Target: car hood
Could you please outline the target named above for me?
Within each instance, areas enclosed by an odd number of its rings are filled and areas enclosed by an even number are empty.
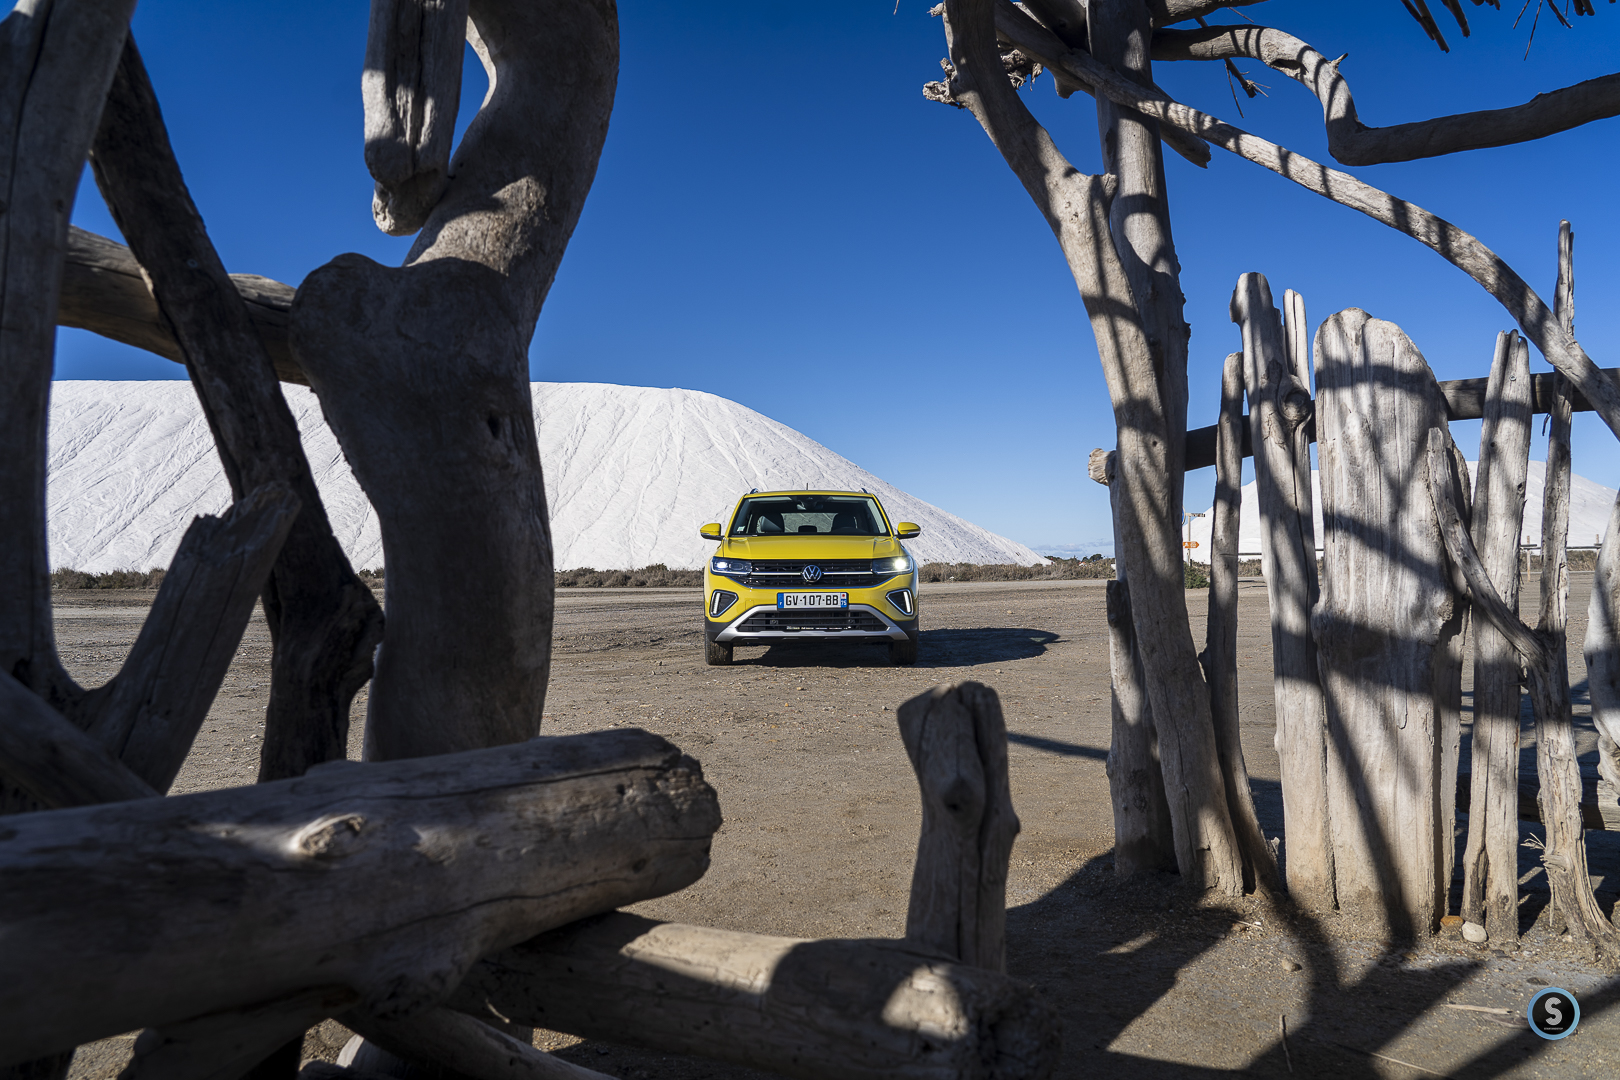
[[[891,557],[906,553],[899,541],[891,537],[855,537],[828,535],[786,535],[782,536],[727,538],[715,554],[734,558],[768,560],[857,559]]]

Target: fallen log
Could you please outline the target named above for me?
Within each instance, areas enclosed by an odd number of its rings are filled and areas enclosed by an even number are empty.
[[[440,1007],[405,1020],[385,1021],[355,1013],[345,1014],[342,1021],[370,1044],[359,1050],[352,1065],[363,1072],[368,1070],[363,1057],[380,1048],[397,1059],[435,1063],[459,1076],[475,1077],[479,1080],[611,1080],[607,1075],[572,1063],[535,1048],[467,1014]]]
[[[618,912],[578,923],[497,953],[475,966],[446,1004],[477,1016],[493,1011],[514,1022],[656,1050],[703,1056],[810,1080],[946,1080],[1047,1077],[1055,1069],[1060,1051],[1057,1019],[1030,986],[991,971],[959,964],[905,942],[878,940],[801,940],[666,923]]]
[[[296,779],[216,792],[22,815],[6,820],[0,847],[0,1067],[140,1027],[162,1028],[329,984],[354,988],[360,1009],[386,1019],[407,1016],[440,1000],[479,957],[581,917],[682,889],[706,871],[711,836],[721,823],[717,801],[696,763],[658,736],[629,728],[391,763],[330,763]]]

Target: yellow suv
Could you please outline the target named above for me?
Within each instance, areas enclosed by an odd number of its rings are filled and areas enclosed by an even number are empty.
[[[705,570],[705,659],[710,666],[730,664],[735,644],[764,645],[787,640],[867,640],[887,643],[892,663],[911,665],[917,658],[918,614],[916,563],[900,541],[920,535],[920,526],[907,522],[891,523],[877,498],[865,492],[803,490],[764,492],[755,491],[741,498],[727,524],[704,524],[699,534],[721,544]]]

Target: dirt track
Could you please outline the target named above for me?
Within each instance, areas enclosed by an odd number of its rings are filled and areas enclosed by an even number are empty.
[[[976,678],[1000,691],[1010,730],[1013,799],[1023,823],[1009,882],[1009,971],[1040,986],[1066,1018],[1064,1076],[1289,1075],[1277,1025],[1286,1014],[1293,1069],[1304,1076],[1608,1076],[1620,1063],[1620,982],[1553,938],[1542,919],[1513,955],[1444,938],[1405,953],[1386,954],[1339,919],[1292,927],[1251,901],[1225,905],[1181,894],[1171,879],[1119,884],[1110,871],[1111,813],[1104,764],[1109,738],[1108,670],[1101,581],[932,584],[922,594],[922,659],[913,669],[892,668],[876,646],[738,648],[736,665],[717,669],[702,665],[697,590],[562,590],[545,733],[560,734],[628,724],[664,734],[701,760],[726,813],[708,876],[680,894],[638,906],[648,916],[794,936],[895,937],[902,932],[919,813],[916,788],[895,728],[894,707],[935,683]],[[267,679],[268,637],[257,619],[175,790],[184,791],[252,782]],[[1263,583],[1245,581],[1240,592],[1240,656],[1245,747],[1266,834],[1282,831],[1271,730],[1270,653]],[[149,594],[57,593],[59,642],[70,672],[91,685],[113,673],[139,627]],[[731,1078],[757,1073],[540,1034],[538,1041],[596,1069],[628,1076]],[[1521,1023],[1526,997],[1545,982],[1575,990],[1584,1010],[1579,1033],[1557,1044],[1535,1039]],[[1606,907],[1620,890],[1620,834],[1590,834]],[[81,1052],[75,1077],[110,1077],[127,1050],[127,1038]],[[1576,575],[1571,641],[1584,632],[1586,575]],[[1525,885],[1527,915],[1544,904],[1544,878]],[[1447,1009],[1447,1002],[1521,1010],[1515,1016]],[[1192,592],[1188,600],[1200,640],[1206,593]],[[363,697],[357,707],[350,756],[357,756]],[[1522,872],[1536,870],[1527,847]]]

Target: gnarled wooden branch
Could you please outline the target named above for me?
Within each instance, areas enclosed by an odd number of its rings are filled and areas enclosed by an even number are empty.
[[[126,246],[75,226],[70,228],[57,319],[58,325],[84,329],[184,364],[185,357],[134,256]],[[304,375],[293,361],[287,339],[287,317],[295,291],[291,286],[257,275],[231,274],[231,279],[247,307],[249,317],[280,381],[308,385]]]
[[[22,789],[47,809],[152,797],[160,794],[126,767],[99,742],[82,731],[7,673],[0,672],[0,777]]]
[[[143,1026],[167,1027],[226,1010],[257,1005],[309,987],[339,983],[358,991],[361,1008],[382,1018],[407,1016],[441,999],[479,957],[574,919],[683,888],[703,874],[719,816],[717,801],[696,763],[660,737],[629,728],[426,759],[375,764],[329,762],[298,779],[193,795],[13,816],[0,834],[0,938],[0,1016],[5,1016],[2,1065]]]
[[[165,792],[178,773],[230,665],[260,593],[301,507],[290,486],[274,481],[254,489],[221,517],[197,517],[185,534],[132,649],[114,680],[93,693],[91,734],[153,788]]]
[[[373,0],[362,84],[365,121],[365,161],[376,183],[372,212],[380,229],[392,235],[407,235],[420,229],[449,184],[451,144],[459,107],[464,49],[467,35],[468,0]]]
[[[273,1050],[315,1024],[352,1006],[359,996],[347,986],[321,986],[248,1007],[225,1010],[162,1028],[148,1028],[136,1038],[131,1061],[119,1075],[119,1080],[237,1080],[265,1058]]]
[[[134,0],[110,0],[106,3],[20,4],[0,22],[0,194],[0,350],[0,456],[0,584],[0,667],[72,720],[83,694],[62,668],[55,653],[49,590],[45,508],[47,402],[53,367],[56,313],[68,225],[83,166],[127,31]]]
[[[475,966],[447,1003],[477,1016],[491,1009],[515,1022],[667,1052],[695,1054],[809,1080],[956,1080],[965,1076],[1002,1078],[1047,1077],[1056,1066],[1059,1052],[1056,1018],[1031,988],[999,973],[971,967],[904,942],[873,940],[800,940],[665,923],[618,912],[570,926],[498,953]]]
[[[922,792],[923,814],[907,917],[906,939],[921,949],[943,953],[974,967],[1005,971],[1005,894],[1009,858],[1020,824],[1012,806],[1008,779],[1006,727],[995,690],[974,682],[939,686],[900,705],[897,715],[901,736]]]
[[[1360,122],[1351,91],[1339,68],[1342,59],[1329,60],[1305,42],[1286,32],[1268,27],[1223,25],[1204,28],[1159,31],[1152,42],[1155,61],[1253,59],[1295,80],[1313,92],[1322,105],[1330,155],[1344,165],[1357,166],[1419,159],[1534,140],[1620,114],[1620,73],[1602,76],[1536,96],[1527,103],[1507,108],[1475,111],[1385,127],[1369,127]]]
[[[275,645],[259,779],[277,779],[300,774],[312,764],[345,756],[351,699],[370,676],[373,651],[382,635],[381,611],[369,588],[357,578],[332,532],[294,421],[245,305],[214,249],[175,160],[157,101],[132,38],[128,40],[109,93],[91,158],[97,182],[112,214],[152,284],[154,296],[182,351],[235,498],[270,481],[288,483],[302,505],[263,592],[265,613]]]
[[[1571,335],[1564,331],[1543,301],[1509,265],[1471,234],[1419,207],[1339,172],[1126,80],[1085,53],[1072,50],[1062,57],[1059,65],[1079,79],[1089,80],[1100,94],[1161,121],[1174,124],[1337,203],[1360,212],[1423,243],[1474,279],[1507,310],[1527,337],[1593,406],[1604,422],[1620,438],[1620,387],[1601,372]]]

